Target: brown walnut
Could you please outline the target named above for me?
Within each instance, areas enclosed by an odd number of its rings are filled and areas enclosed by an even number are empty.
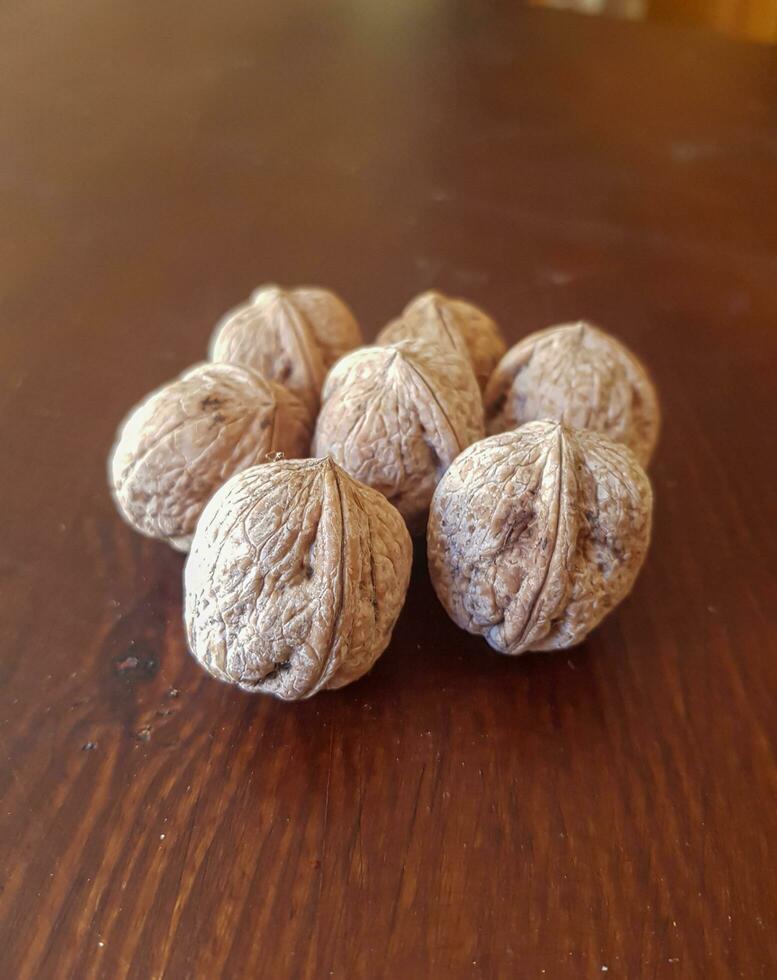
[[[501,432],[529,421],[547,418],[557,419],[570,426],[595,430],[629,446],[643,465],[647,465],[656,444],[660,423],[660,411],[656,391],[643,365],[627,348],[613,337],[588,322],[551,327],[528,336],[514,346],[504,355],[491,377],[484,394],[488,433]]]
[[[467,359],[451,347],[440,348],[422,341],[405,341],[383,347],[365,347],[351,353],[336,364],[326,380],[314,438],[314,453],[319,456],[329,454],[352,476],[383,493],[399,510],[413,533],[422,530],[436,483],[459,452],[484,434],[482,401],[476,379]]]
[[[375,343],[383,345],[407,339],[419,339],[438,344],[450,344],[470,358],[479,385],[482,390],[507,347],[494,320],[476,306],[463,300],[450,298],[437,291],[429,291],[418,296],[406,306],[400,317],[387,325],[378,335]]]
[[[185,620],[190,650],[212,675],[249,691],[268,693],[286,700],[304,699],[323,689],[343,687],[369,670],[388,644],[407,591],[412,560],[412,544],[401,517],[382,495],[352,479],[329,458],[269,463],[237,474],[217,492],[202,514],[185,568]]]
[[[591,430],[572,430],[555,421],[538,421],[476,443],[458,457],[437,487],[431,507],[427,536],[429,570],[435,591],[452,619],[466,631],[483,636],[494,649],[507,654],[569,647],[581,641],[630,590],[648,549],[651,524],[652,496],[649,480],[629,449]]]
[[[275,285],[267,285],[255,290],[249,302],[228,313],[217,326],[211,338],[209,353],[212,361],[235,363],[255,368],[267,378],[283,385],[315,408],[327,371],[338,358],[362,343],[360,329],[350,310],[334,293],[321,288],[303,287],[287,290]]]
[[[109,480],[117,506],[128,523],[147,536],[163,539],[180,550],[187,550],[200,512],[214,491],[234,473],[264,461],[269,454],[281,452],[290,457],[308,455],[312,428],[312,413],[296,396],[251,369],[229,364],[201,364],[184,372],[179,378],[158,389],[134,408],[121,426],[110,459]]]

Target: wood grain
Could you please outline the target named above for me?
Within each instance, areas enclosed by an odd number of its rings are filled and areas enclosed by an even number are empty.
[[[7,3],[1,14],[0,414],[0,973],[9,978],[367,977],[770,978],[777,975],[777,667],[777,517],[774,380],[777,369],[777,72],[772,52],[683,31],[601,22],[498,4],[311,2],[128,5]],[[181,621],[181,556],[135,535],[118,520],[106,491],[105,461],[119,418],[147,391],[201,357],[218,316],[264,281],[322,283],[344,294],[371,336],[417,292],[434,285],[489,308],[512,340],[550,323],[586,316],[616,333],[651,366],[667,420],[652,473],[657,499],[654,546],[632,597],[576,652],[507,659],[455,629],[434,599],[419,546],[410,596],[390,649],[363,682],[296,706],[243,694],[206,678],[186,652]]]

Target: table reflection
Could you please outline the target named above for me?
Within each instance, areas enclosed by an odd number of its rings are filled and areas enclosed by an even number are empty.
[[[528,0],[532,6],[571,10],[587,14],[602,15],[637,20],[650,20],[697,26],[714,30],[731,37],[772,44],[777,40],[777,0]]]

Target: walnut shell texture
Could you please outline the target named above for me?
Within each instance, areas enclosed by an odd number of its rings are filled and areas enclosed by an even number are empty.
[[[591,430],[572,430],[555,421],[540,421],[478,442],[459,456],[437,487],[431,508],[427,536],[429,571],[438,597],[453,620],[466,631],[483,636],[494,649],[507,654],[565,648],[580,642],[631,589],[648,549],[651,525],[652,493],[648,478],[629,449]]]
[[[469,356],[479,385],[482,390],[505,351],[506,345],[494,320],[476,306],[464,300],[450,298],[437,291],[429,291],[418,296],[406,306],[401,316],[384,327],[376,339],[376,343],[382,345],[409,339],[420,339],[439,344],[448,343]]]
[[[234,473],[266,460],[268,455],[280,452],[291,458],[308,454],[313,425],[312,411],[295,396],[251,369],[229,364],[204,364],[194,367],[148,396],[131,412],[122,425],[110,459],[109,480],[116,504],[127,522],[146,536],[163,539],[180,550],[187,550],[199,515],[212,493]]]
[[[252,692],[269,693],[286,700],[306,699],[320,690],[342,687],[367,672],[387,646],[406,595],[412,562],[412,543],[401,517],[382,495],[352,479],[329,458],[269,463],[240,472],[218,491],[202,513],[185,570],[185,620],[190,650],[212,675]]]
[[[436,483],[459,452],[484,434],[483,409],[477,381],[467,359],[451,347],[439,348],[421,341],[405,341],[383,347],[365,347],[351,353],[337,363],[328,376],[314,438],[314,455],[330,454],[350,475],[383,493],[399,510],[413,533],[422,530]]]
[[[660,423],[660,412],[657,394],[648,374],[639,360],[618,340],[591,324],[582,322],[556,326],[531,334],[515,345],[504,355],[491,377],[484,394],[488,433],[498,433],[534,420],[553,418],[573,427],[593,429],[629,446],[643,465],[647,465],[657,442]]]
[[[275,285],[266,285],[256,290],[248,303],[228,313],[216,327],[211,339],[209,353],[212,361],[239,364],[254,368],[267,378],[283,385],[316,408],[327,371],[337,359],[363,342],[360,329],[350,310],[334,293],[321,288],[303,287],[287,290]]]

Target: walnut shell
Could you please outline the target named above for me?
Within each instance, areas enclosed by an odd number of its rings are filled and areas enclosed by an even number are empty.
[[[482,401],[476,379],[468,360],[451,347],[438,348],[421,341],[405,341],[383,347],[364,347],[348,355],[335,365],[325,383],[314,439],[314,455],[330,454],[350,475],[383,493],[399,510],[413,533],[422,530],[435,485],[455,457],[466,447],[484,434]]]
[[[437,291],[429,291],[418,296],[406,306],[401,316],[384,327],[376,339],[377,344],[383,345],[407,339],[421,339],[435,343],[448,343],[469,356],[479,385],[482,390],[505,351],[506,345],[494,320],[476,306],[464,300],[450,298]]]
[[[268,693],[287,700],[306,698],[321,690],[342,687],[368,671],[388,644],[407,591],[412,560],[412,543],[399,514],[380,494],[352,479],[329,458],[269,463],[237,474],[217,492],[202,514],[185,568],[185,620],[189,645],[195,657],[214,676],[249,691]]]
[[[200,512],[214,491],[234,473],[265,460],[270,453],[281,452],[290,457],[307,455],[312,429],[312,413],[297,397],[248,368],[225,364],[202,364],[190,369],[150,395],[134,408],[121,426],[109,463],[109,480],[116,504],[127,522],[146,536],[163,539],[180,550],[187,550]]]
[[[347,306],[333,293],[322,288],[304,287],[287,290],[275,285],[266,285],[256,290],[248,303],[228,313],[216,327],[210,342],[209,354],[211,361],[235,363],[254,368],[267,378],[285,386],[315,408],[327,371],[337,359],[363,342],[359,327]]]
[[[648,478],[628,448],[590,430],[572,430],[555,421],[533,422],[475,444],[458,457],[439,484],[432,503],[427,534],[429,568],[435,591],[452,619],[466,631],[483,636],[494,649],[507,654],[563,648],[579,643],[630,590],[648,549],[651,524],[652,492]]]
[[[495,370],[485,390],[484,398],[488,433],[501,432],[532,420],[552,418],[574,427],[593,429],[629,446],[643,465],[647,465],[657,442],[660,420],[657,394],[647,372],[635,355],[613,337],[591,324],[582,322],[556,326],[531,334],[515,345],[506,353]]]

